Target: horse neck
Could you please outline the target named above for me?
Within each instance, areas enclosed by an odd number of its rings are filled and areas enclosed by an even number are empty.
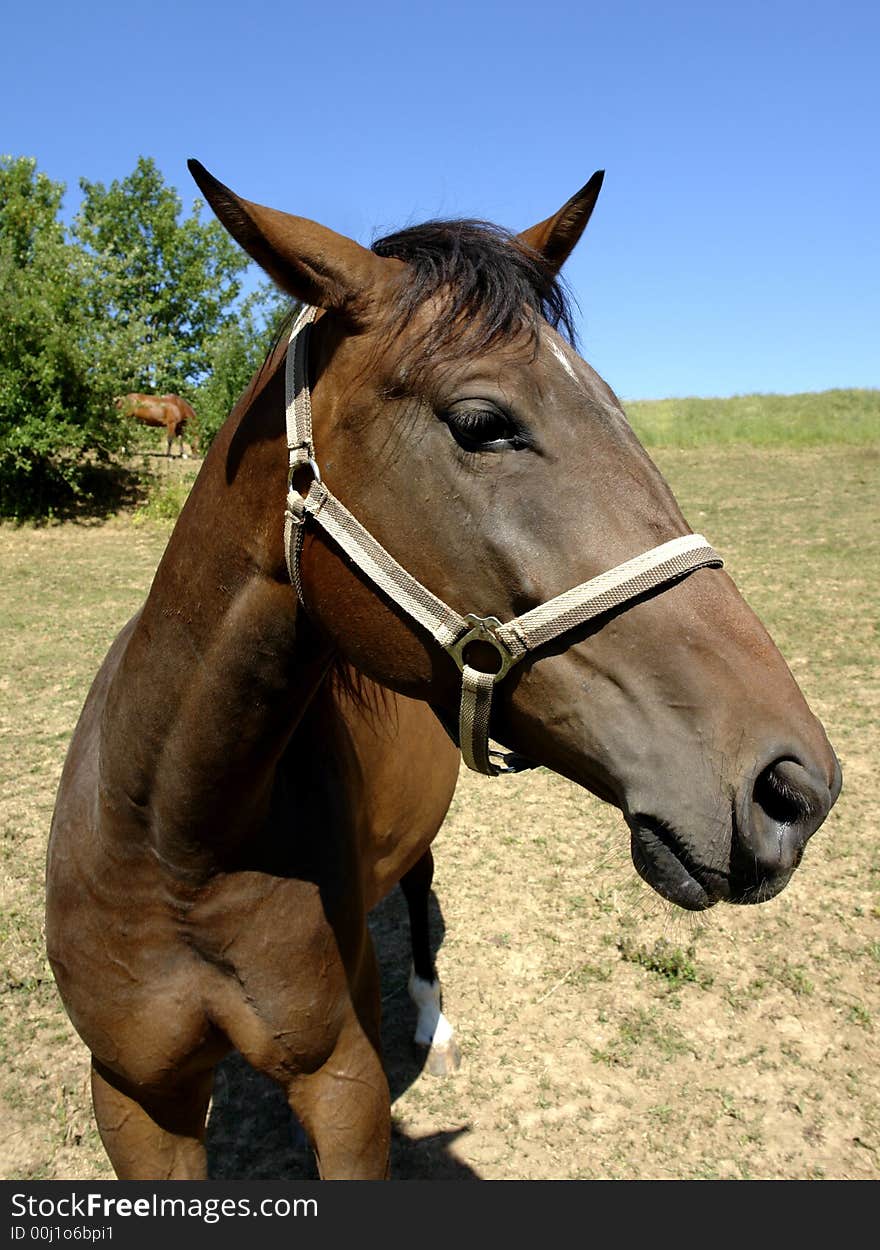
[[[106,792],[127,798],[126,807],[139,814],[139,829],[166,862],[198,872],[229,855],[265,821],[277,762],[331,662],[330,649],[305,624],[285,571],[281,538],[286,481],[286,450],[283,429],[283,393],[276,373],[241,405],[213,445],[170,540],[145,605],[133,629],[108,693],[102,728],[102,779]]]

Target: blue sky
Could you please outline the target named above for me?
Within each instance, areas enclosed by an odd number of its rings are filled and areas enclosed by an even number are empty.
[[[42,171],[67,184],[66,213],[75,211],[80,176],[106,182],[129,174],[140,154],[152,156],[188,206],[195,193],[184,163],[191,154],[245,197],[312,217],[367,244],[376,233],[432,216],[480,216],[518,230],[556,210],[598,167],[606,170],[605,186],[586,236],[565,270],[578,304],[581,351],[624,399],[880,386],[880,5],[859,0],[637,3],[633,0],[548,4],[485,0],[251,3],[156,0],[134,6],[99,0],[80,5],[49,1],[5,8],[0,56],[0,151],[36,157]]]

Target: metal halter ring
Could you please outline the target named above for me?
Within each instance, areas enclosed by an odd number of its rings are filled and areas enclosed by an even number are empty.
[[[315,482],[321,483],[322,479],[319,467],[313,458],[309,458],[290,465],[288,475],[288,490],[293,489],[293,481],[294,475],[303,469],[308,468],[311,472]]]
[[[471,628],[447,649],[462,672],[466,663],[463,652],[471,642],[482,642],[491,645],[497,653],[500,661],[499,668],[493,675],[496,683],[502,680],[519,657],[513,655],[505,644],[496,634],[496,630],[501,627],[501,621],[494,617],[480,618],[473,614],[467,614],[464,619],[471,624]]]

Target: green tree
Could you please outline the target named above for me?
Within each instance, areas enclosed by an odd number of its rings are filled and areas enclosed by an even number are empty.
[[[44,515],[85,494],[88,477],[120,444],[119,422],[110,404],[119,363],[133,360],[139,326],[121,336],[110,339],[89,311],[94,302],[97,275],[88,255],[68,244],[59,214],[65,187],[38,170],[34,159],[4,157],[0,159],[0,515],[21,517]]]
[[[262,289],[245,301],[241,300],[242,277],[250,261],[215,220],[202,223],[200,202],[183,218],[180,196],[164,182],[152,159],[140,158],[132,175],[109,186],[82,180],[83,201],[69,233],[59,217],[65,187],[39,171],[33,158],[0,158],[0,515],[37,516],[62,508],[75,498],[86,499],[95,467],[107,463],[133,431],[112,406],[112,396],[132,391],[181,393],[192,402],[199,387],[216,373],[211,403],[213,429],[219,424],[221,404],[241,391],[270,331],[266,320],[279,298]]]
[[[263,284],[242,303],[234,318],[230,319],[208,343],[209,368],[193,402],[198,415],[201,451],[206,450],[277,339],[285,323],[296,313],[298,306],[271,284]]]
[[[216,220],[201,222],[202,201],[196,200],[189,216],[182,219],[182,202],[175,189],[167,185],[152,159],[141,157],[131,175],[108,186],[82,179],[83,202],[73,224],[73,235],[93,261],[100,279],[97,294],[105,315],[117,330],[138,327],[140,370],[129,389],[181,393],[192,399],[193,389],[210,369],[212,343],[230,322],[241,290],[241,276],[250,262]]]

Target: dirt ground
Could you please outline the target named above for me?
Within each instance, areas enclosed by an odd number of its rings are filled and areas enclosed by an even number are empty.
[[[409,955],[405,907],[396,891],[371,918],[383,979],[385,1056],[396,1119],[391,1172],[396,1179],[688,1178],[877,1178],[880,1173],[880,1080],[877,1059],[880,995],[880,906],[876,763],[878,739],[878,453],[862,449],[764,453],[745,451],[656,453],[691,522],[724,552],[731,572],[776,638],[843,761],[844,793],[786,892],[758,908],[718,907],[699,917],[672,909],[635,876],[620,814],[547,771],[491,781],[464,772],[449,817],[437,839],[433,911],[446,1010],[462,1045],[462,1070],[445,1080],[422,1072],[409,1044],[415,1020],[405,989]],[[91,1117],[85,1053],[60,1005],[42,946],[42,878],[47,830],[66,744],[89,682],[114,633],[143,598],[169,527],[122,517],[102,525],[0,530],[0,773],[0,904],[0,1086],[6,1127],[0,1138],[0,1176],[11,1179],[112,1177]],[[218,1178],[298,1178],[315,1176],[311,1155],[280,1094],[233,1056],[218,1073],[209,1123],[210,1174]]]

